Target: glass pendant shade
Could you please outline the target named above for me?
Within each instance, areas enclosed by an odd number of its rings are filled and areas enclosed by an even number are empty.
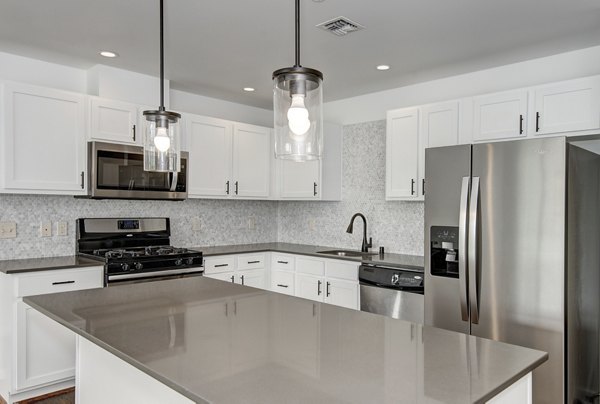
[[[322,84],[323,76],[318,70],[298,66],[278,70],[273,73],[274,119],[275,143],[275,158],[293,160],[299,162],[318,159],[322,156],[323,141]]]
[[[144,111],[145,123],[143,142],[144,154],[144,170],[155,172],[180,172],[180,129],[179,120],[181,116],[177,113],[168,111],[156,110],[158,111]]]

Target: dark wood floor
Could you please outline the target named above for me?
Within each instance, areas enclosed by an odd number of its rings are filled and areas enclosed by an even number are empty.
[[[75,395],[74,388],[70,388],[60,391],[51,393],[41,396],[21,401],[16,404],[75,404]]]

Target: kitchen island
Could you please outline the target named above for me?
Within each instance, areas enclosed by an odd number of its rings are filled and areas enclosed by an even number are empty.
[[[433,403],[526,402],[530,393],[531,371],[547,359],[546,353],[434,328],[211,279],[199,277],[28,297],[24,298],[25,303],[75,332],[79,343],[76,381],[78,402],[89,404],[104,402],[162,402],[179,403],[202,402],[226,403],[377,402]]]

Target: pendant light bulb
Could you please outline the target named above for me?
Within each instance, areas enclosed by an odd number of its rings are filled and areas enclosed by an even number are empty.
[[[163,127],[158,127],[157,130],[156,135],[154,138],[154,144],[159,151],[161,152],[165,152],[170,149],[171,143],[170,139],[168,135],[167,128]]]
[[[295,135],[300,136],[305,135],[310,128],[310,123],[308,110],[306,109],[304,101],[305,96],[301,94],[292,94],[292,100],[291,105],[287,112],[288,124],[289,128]]]

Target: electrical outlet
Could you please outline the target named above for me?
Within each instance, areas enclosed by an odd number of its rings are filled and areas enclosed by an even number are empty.
[[[316,227],[316,220],[314,218],[310,218],[308,221],[308,226],[309,230],[314,231]]]
[[[201,231],[202,227],[202,221],[200,217],[193,217],[192,220],[192,230],[195,231]]]
[[[256,219],[254,217],[250,217],[247,222],[248,226],[248,229],[253,230],[256,228]]]
[[[56,234],[59,236],[67,236],[68,234],[68,223],[64,221],[58,221],[57,224]]]
[[[16,238],[16,223],[14,222],[0,222],[0,239],[3,239]]]
[[[40,237],[51,237],[52,235],[52,223],[50,222],[42,222],[40,225]]]

